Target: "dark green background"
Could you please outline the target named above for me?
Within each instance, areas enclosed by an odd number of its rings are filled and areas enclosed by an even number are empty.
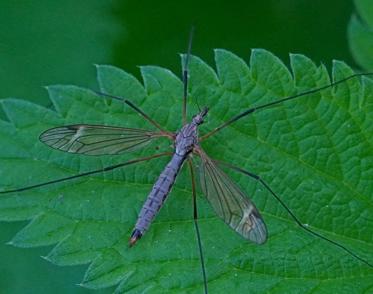
[[[289,52],[305,54],[318,63],[330,65],[332,59],[341,59],[354,66],[348,47],[346,36],[347,24],[354,9],[352,2],[336,0],[322,1],[267,0],[243,1],[157,1],[104,1],[92,0],[82,4],[73,0],[59,1],[42,0],[36,1],[18,1],[2,0],[0,6],[0,97],[18,97],[46,105],[50,105],[46,92],[41,86],[53,84],[74,84],[96,88],[94,64],[113,64],[139,76],[137,65],[156,64],[180,73],[180,62],[178,54],[185,51],[191,24],[196,27],[192,52],[212,64],[214,48],[225,48],[248,60],[251,48],[266,48],[287,62]],[[52,248],[32,249],[22,249],[0,245],[0,289],[0,293],[81,293],[90,291],[75,286],[82,278],[85,267],[59,268],[40,258]],[[0,224],[0,244],[9,241],[12,237],[25,223],[4,224]]]

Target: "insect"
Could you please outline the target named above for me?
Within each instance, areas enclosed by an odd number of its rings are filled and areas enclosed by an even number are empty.
[[[209,111],[207,107],[200,109],[188,123],[187,119],[188,77],[188,69],[191,47],[190,40],[187,54],[184,61],[183,78],[182,128],[176,133],[167,131],[141,109],[128,99],[124,99],[105,93],[97,94],[119,100],[139,114],[154,127],[156,131],[142,129],[86,124],[79,124],[57,127],[47,130],[40,135],[40,140],[47,145],[58,150],[72,153],[96,156],[101,155],[115,155],[146,147],[148,143],[157,138],[169,139],[174,145],[173,153],[165,152],[141,158],[134,159],[130,161],[77,175],[6,192],[7,193],[26,190],[111,170],[165,156],[171,156],[170,160],[155,182],[141,210],[129,240],[129,245],[133,246],[146,232],[167,198],[178,174],[185,163],[188,167],[191,176],[193,203],[194,203],[193,218],[197,236],[205,293],[208,293],[208,281],[205,267],[202,244],[199,230],[196,200],[196,189],[195,168],[191,159],[192,155],[200,158],[200,184],[203,192],[214,211],[226,224],[244,238],[258,244],[263,244],[267,239],[268,235],[265,223],[258,210],[246,194],[219,166],[224,166],[232,169],[255,180],[269,191],[271,195],[277,199],[299,226],[311,234],[329,242],[370,266],[370,264],[347,248],[325,237],[303,225],[268,184],[257,175],[229,163],[214,160],[201,148],[201,143],[230,125],[258,111],[333,87],[355,77],[367,74],[357,74],[321,87],[304,92],[299,94],[252,107],[239,113],[207,133],[199,136],[198,128],[208,116]]]

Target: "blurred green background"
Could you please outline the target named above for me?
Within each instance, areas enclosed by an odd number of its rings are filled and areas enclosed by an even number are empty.
[[[354,9],[352,1],[331,0],[327,1],[283,0],[220,1],[216,0],[179,2],[175,1],[105,1],[91,0],[84,3],[70,0],[62,1],[18,1],[2,0],[0,6],[0,98],[13,97],[26,99],[50,107],[46,91],[41,87],[52,84],[72,84],[96,88],[94,64],[111,64],[123,68],[139,77],[137,65],[156,64],[180,73],[180,62],[178,54],[185,51],[191,26],[196,26],[193,53],[213,65],[213,48],[225,48],[248,60],[251,48],[266,48],[288,63],[288,52],[305,54],[318,63],[331,64],[332,59],[341,59],[354,66],[354,62],[349,52],[346,34],[348,23]],[[12,224],[2,223],[0,227],[0,293],[86,293],[91,291],[75,286],[82,278],[86,267],[57,267],[40,258],[52,248],[21,249],[4,245],[25,223]],[[110,293],[106,290],[97,293]]]

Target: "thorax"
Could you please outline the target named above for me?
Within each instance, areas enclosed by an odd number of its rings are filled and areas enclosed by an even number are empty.
[[[198,143],[198,126],[193,122],[190,123],[185,125],[177,134],[175,141],[175,153],[181,156],[185,156],[192,151],[194,146]]]

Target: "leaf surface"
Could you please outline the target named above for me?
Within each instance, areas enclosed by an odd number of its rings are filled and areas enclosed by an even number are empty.
[[[134,248],[129,249],[127,243],[139,211],[153,184],[169,158],[158,158],[151,161],[42,188],[0,196],[0,219],[4,221],[30,220],[29,224],[13,238],[12,243],[20,248],[56,244],[46,258],[57,265],[90,264],[81,285],[94,289],[114,286],[117,293],[203,293],[200,263],[193,224],[190,180],[188,171],[184,168],[179,176],[168,200],[149,230]],[[373,123],[373,84],[370,79],[349,81],[337,87],[260,111],[236,122],[202,143],[202,147],[212,158],[225,161],[260,175],[300,219],[312,229],[343,245],[371,263],[373,259]],[[217,217],[198,188],[199,221],[206,262],[210,293],[296,293],[301,289],[305,293],[366,293],[373,289],[373,270],[336,247],[301,230],[272,196],[258,182],[229,170],[224,170],[250,197],[260,211],[267,225],[270,239],[263,245],[259,246],[244,240]],[[92,170],[163,151],[170,151],[170,141],[159,139],[145,149],[122,155],[97,157],[63,153],[43,145],[37,138],[45,130],[56,126],[86,123],[152,129],[151,125],[119,101],[104,99],[91,91],[77,87],[56,85],[47,88],[56,111],[50,110],[22,100],[8,99],[1,102],[9,121],[0,121],[0,169],[1,189],[6,190],[47,181]],[[197,57],[191,58],[188,109],[189,120],[197,111],[196,102],[211,107],[206,123],[199,130],[203,134],[245,109],[330,83],[330,79],[339,80],[353,73],[344,62],[334,62],[331,78],[324,66],[317,66],[304,55],[290,55],[291,71],[277,57],[262,49],[253,49],[249,65],[232,53],[220,49],[215,51],[216,71]],[[129,99],[166,129],[175,131],[181,127],[182,83],[172,72],[158,67],[141,67],[143,84],[127,73],[113,66],[97,66],[100,91]]]

